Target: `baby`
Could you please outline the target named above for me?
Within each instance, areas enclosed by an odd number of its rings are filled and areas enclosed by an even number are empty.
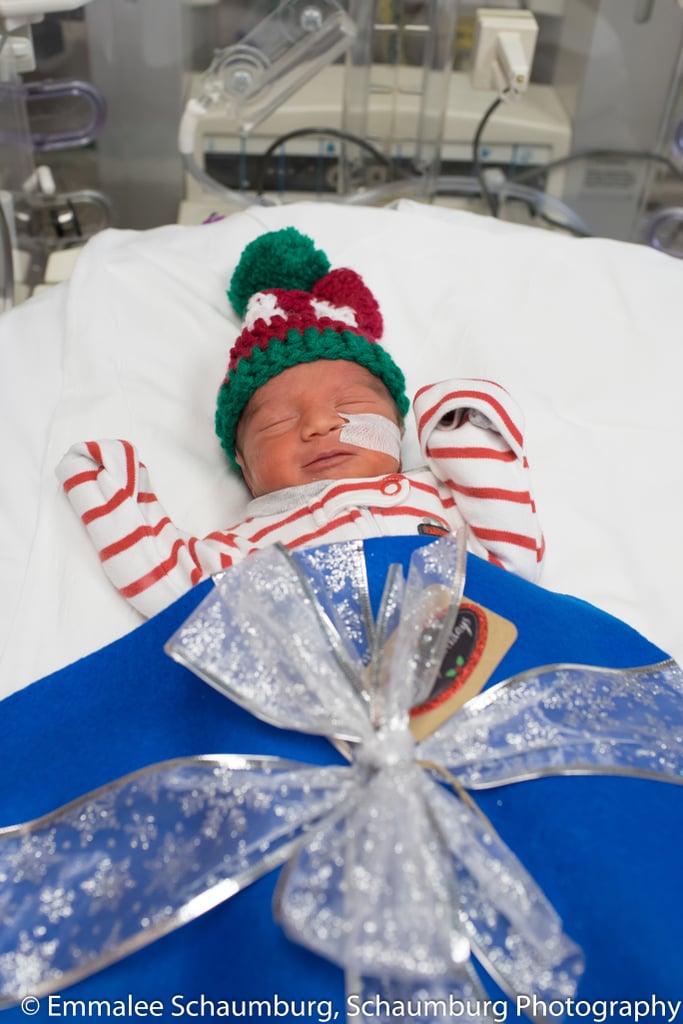
[[[537,579],[545,548],[530,489],[519,410],[505,389],[487,380],[448,380],[420,389],[413,402],[424,467],[404,474],[400,464],[404,417],[410,406],[402,373],[379,341],[384,326],[377,302],[359,275],[347,268],[331,270],[327,256],[293,227],[262,235],[246,247],[232,278],[228,297],[245,324],[231,352],[227,374],[218,394],[215,428],[229,460],[242,475],[253,497],[242,522],[199,539],[176,528],[158,501],[133,446],[125,441],[107,440],[75,444],[58,465],[58,475],[68,497],[86,527],[112,584],[146,617],[158,612],[207,575],[225,569],[266,544],[279,542],[293,548],[370,536],[447,533],[468,523],[471,551],[530,580]]]

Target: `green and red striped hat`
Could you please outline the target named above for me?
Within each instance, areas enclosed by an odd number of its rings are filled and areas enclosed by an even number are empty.
[[[234,272],[227,295],[234,309],[244,321],[244,326],[231,351],[227,372],[218,394],[215,422],[217,435],[233,466],[238,467],[235,458],[235,438],[238,421],[250,398],[259,387],[289,367],[322,359],[344,359],[361,364],[383,381],[403,418],[409,407],[403,373],[379,343],[383,330],[383,322],[377,301],[358,273],[348,268],[332,269],[325,253],[316,248],[311,238],[290,227],[260,235],[246,247]]]

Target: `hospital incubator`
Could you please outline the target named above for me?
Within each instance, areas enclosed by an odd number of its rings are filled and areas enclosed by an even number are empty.
[[[679,1006],[682,830],[683,640],[680,615],[683,401],[683,347],[674,343],[683,292],[683,0],[0,0],[0,282],[0,401],[0,439],[5,483],[0,508],[0,695],[4,783],[0,795],[0,1024],[57,1014],[211,1013],[255,1003],[260,1014],[318,999],[316,1019],[352,1019],[361,966],[367,993],[482,993],[462,1024],[489,1024],[497,991],[511,1023],[565,1014],[570,1000],[597,1024],[631,1012],[664,1021],[663,1006]],[[299,355],[344,355],[347,341],[413,403],[403,425],[400,471],[365,480],[319,481],[293,512],[290,492],[252,498],[216,433],[217,397],[232,353],[248,351],[276,371]],[[433,735],[449,747],[415,749],[404,723],[411,702],[438,710],[487,686]],[[283,228],[296,279],[258,278],[236,270]],[[355,393],[345,392],[341,440],[397,446],[395,424],[364,437]],[[334,702],[333,742],[360,740],[355,767],[334,763],[321,697],[325,678]],[[303,944],[284,926],[278,894],[292,882]],[[470,521],[472,543],[437,538],[454,513]],[[537,584],[503,568],[492,544],[514,549]],[[220,575],[203,580],[202,537],[223,555]],[[302,346],[285,352],[295,328],[285,309],[304,309]],[[324,937],[353,954],[363,932],[367,959],[330,957]],[[388,785],[412,786],[398,816],[384,798]],[[243,767],[254,763],[270,789],[242,788]],[[292,235],[307,236],[319,255],[293,260]],[[367,886],[362,857],[393,854]],[[448,662],[438,693],[418,670],[438,663]],[[203,793],[185,770],[189,758],[209,766]],[[286,566],[268,540],[276,535],[293,540]],[[158,585],[164,596],[155,609],[136,600]],[[271,871],[296,849],[306,866]],[[433,1001],[409,1017],[436,1024]],[[412,885],[419,875],[435,881],[426,897]],[[337,914],[345,904],[362,906],[358,921]],[[249,558],[227,569],[233,542]],[[356,816],[357,792],[377,799]],[[361,1019],[388,1019],[371,1001]],[[467,411],[450,418],[437,395]],[[158,762],[175,766],[160,790]],[[485,502],[496,519],[466,514]],[[348,525],[355,539],[326,544]],[[460,609],[467,627],[447,628]],[[380,647],[394,658],[370,665]]]
[[[683,257],[683,4],[678,0],[280,0],[0,0],[0,284],[5,308],[69,275],[78,252],[91,236],[108,226],[142,229],[168,223],[195,224],[256,204],[273,205],[301,200],[386,206],[402,198],[473,211],[550,230],[633,241]]]

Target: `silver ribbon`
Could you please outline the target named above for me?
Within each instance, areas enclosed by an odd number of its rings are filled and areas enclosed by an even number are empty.
[[[391,569],[376,622],[370,614],[362,546],[348,543],[293,555],[277,547],[262,551],[216,579],[214,589],[166,646],[169,653],[254,715],[279,727],[327,736],[350,754],[349,766],[314,767],[281,759],[229,755],[181,759],[141,769],[32,823],[0,830],[0,1007],[71,984],[212,908],[266,872],[285,863],[276,891],[275,913],[289,937],[343,967],[351,994],[380,992],[427,1005],[447,996],[484,1005],[487,996],[470,960],[472,953],[510,998],[532,991],[544,1000],[571,998],[582,970],[582,956],[541,891],[466,793],[555,772],[616,772],[682,782],[683,673],[674,661],[631,672],[558,665],[523,674],[480,694],[419,745],[413,744],[408,711],[430,693],[456,616],[464,582],[465,544],[446,537],[415,552],[406,581],[398,568]]]

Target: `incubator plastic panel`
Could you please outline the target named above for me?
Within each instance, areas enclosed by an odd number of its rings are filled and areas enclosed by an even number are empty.
[[[225,112],[214,107],[197,123],[192,159],[226,188],[270,202],[313,196],[347,201],[386,202],[403,195],[452,203],[454,193],[472,194],[472,141],[491,94],[475,88],[458,52],[467,18],[459,15],[464,6],[452,0],[421,0],[391,5],[350,0],[349,13],[357,29],[343,61],[332,61],[247,134],[235,133]],[[506,105],[486,146],[486,157],[510,170],[567,155],[570,143],[570,125],[553,89],[533,84],[526,105]],[[207,189],[199,174],[186,178],[187,198],[181,209],[181,220],[193,221],[221,206],[219,191]],[[192,100],[202,95],[203,79],[190,74],[188,86]]]
[[[347,2],[357,35],[343,62],[331,62],[247,135],[230,131],[228,120],[214,109],[201,121],[194,142],[194,160],[224,187],[269,203],[311,197],[385,203],[403,194],[483,211],[474,169],[472,140],[494,93],[473,87],[473,25],[477,9],[496,7],[502,10],[531,9],[538,22],[539,31],[530,87],[517,102],[503,104],[487,124],[479,150],[481,163],[507,182],[499,216],[550,225],[554,219],[535,214],[568,210],[576,216],[559,219],[589,233],[653,244],[679,255],[678,225],[683,195],[680,152],[672,145],[679,123],[683,11],[679,5],[599,0],[578,4],[556,0],[516,3]],[[188,175],[179,219],[190,221],[226,209],[219,195]],[[537,207],[527,202],[529,189],[548,198]],[[194,95],[198,78],[190,72],[187,90]],[[363,140],[364,146],[343,140],[344,131]],[[326,127],[330,134],[306,132],[306,127]]]
[[[565,201],[583,217],[595,234],[635,241],[650,240],[652,214],[665,207],[680,206],[683,200],[681,152],[676,150],[675,133],[683,112],[681,104],[681,72],[683,68],[683,10],[677,2],[602,0],[598,3],[568,3],[561,28],[554,84],[572,125],[572,151],[599,150],[603,155],[566,166],[556,186]],[[666,165],[669,159],[679,170]],[[648,158],[656,153],[660,160]]]
[[[88,0],[66,0],[70,13],[64,22],[47,20],[40,12],[41,0],[0,0],[0,197],[2,213],[0,225],[2,288],[2,309],[24,299],[51,277],[47,267],[53,256],[63,267],[74,263],[63,255],[111,223],[111,204],[108,197],[92,185],[97,176],[91,147],[106,120],[106,101],[88,78],[86,62],[78,59],[82,22],[78,13],[72,22],[73,12]],[[43,5],[43,12],[57,9],[57,0]],[[71,73],[77,63],[82,77],[76,77]]]
[[[0,16],[2,74],[0,102],[1,188],[5,215],[2,238],[13,247],[14,290],[28,269],[28,291],[48,275],[47,264],[71,265],[59,256],[108,224],[136,230],[176,221],[193,223],[255,203],[284,203],[301,198],[382,205],[404,196],[488,213],[476,164],[498,197],[498,217],[650,244],[683,255],[683,8],[673,0],[498,0],[494,3],[465,0],[140,0],[96,0],[74,9],[72,0],[32,19],[30,33],[8,45],[9,23]],[[505,102],[487,119],[475,155],[474,139],[497,92],[473,84],[477,10],[531,13],[539,26],[528,88],[515,101]],[[29,42],[36,68],[28,72],[17,56]],[[67,102],[50,104],[49,89],[61,90]]]

